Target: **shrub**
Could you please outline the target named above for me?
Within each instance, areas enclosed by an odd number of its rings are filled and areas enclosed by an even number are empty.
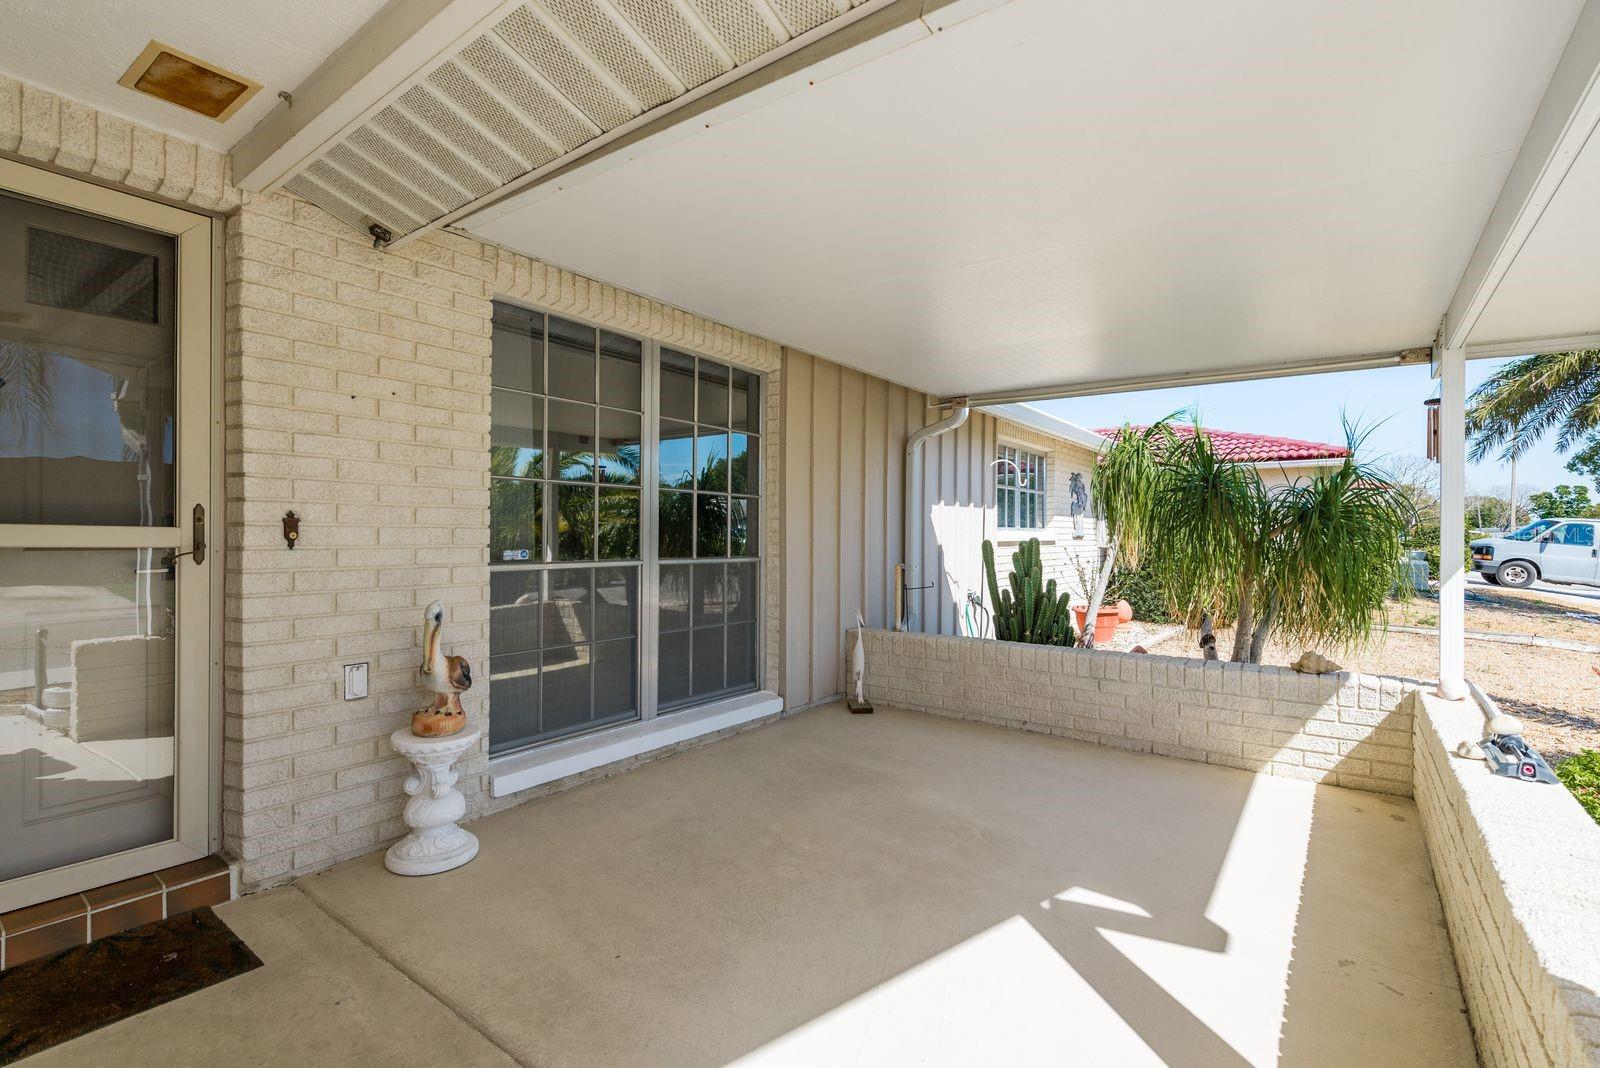
[[[1429,520],[1413,526],[1402,540],[1402,545],[1407,549],[1420,549],[1425,553],[1429,568],[1430,577],[1437,580],[1440,576],[1439,557],[1440,528],[1436,521]],[[1474,536],[1470,531],[1465,531],[1463,539],[1463,556],[1465,569],[1471,572],[1472,566],[1468,545]]]
[[[1171,601],[1159,576],[1152,567],[1142,567],[1135,569],[1117,568],[1107,586],[1106,601],[1127,600],[1132,607],[1134,619],[1146,622],[1175,622],[1170,607]]]
[[[1555,770],[1558,778],[1566,786],[1595,821],[1600,824],[1600,751],[1584,750],[1560,763]]]

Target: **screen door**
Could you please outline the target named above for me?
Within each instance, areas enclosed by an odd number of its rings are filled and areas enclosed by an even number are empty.
[[[12,908],[205,855],[209,836],[210,575],[214,559],[210,490],[211,219],[8,163],[0,173],[0,908]]]

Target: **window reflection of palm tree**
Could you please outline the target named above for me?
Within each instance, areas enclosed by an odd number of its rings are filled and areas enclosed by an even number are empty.
[[[490,485],[491,505],[491,560],[501,560],[505,551],[528,550],[536,559],[542,513],[542,496],[537,482],[517,480],[517,477],[536,479],[543,473],[543,457],[537,450],[497,447],[491,450],[490,467],[492,477]]]
[[[19,437],[29,428],[45,428],[53,423],[55,410],[53,365],[39,349],[7,341],[0,341],[0,426],[17,428]]]

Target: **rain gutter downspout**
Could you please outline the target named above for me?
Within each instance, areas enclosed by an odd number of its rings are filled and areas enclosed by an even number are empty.
[[[916,430],[907,437],[906,449],[903,536],[903,559],[905,563],[905,579],[901,592],[903,611],[900,629],[913,632],[920,631],[920,603],[922,538],[924,518],[922,445],[929,439],[960,428],[967,422],[970,412],[966,398],[954,398],[950,403],[953,410],[945,418]]]

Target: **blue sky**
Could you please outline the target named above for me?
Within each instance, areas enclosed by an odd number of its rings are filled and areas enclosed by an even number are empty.
[[[1203,424],[1219,429],[1259,432],[1319,441],[1342,442],[1341,415],[1347,413],[1364,426],[1379,423],[1362,450],[1370,460],[1402,455],[1424,456],[1424,401],[1438,393],[1426,365],[1220,384],[1040,402],[1035,406],[1091,429],[1130,421],[1145,424],[1181,408],[1198,406]],[[1565,457],[1555,452],[1550,435],[1527,452],[1518,465],[1519,491],[1527,492],[1584,481],[1564,469]],[[1476,492],[1504,491],[1509,483],[1509,469],[1492,459],[1468,468],[1469,489]],[[1474,360],[1467,364],[1468,393],[1507,360]]]

